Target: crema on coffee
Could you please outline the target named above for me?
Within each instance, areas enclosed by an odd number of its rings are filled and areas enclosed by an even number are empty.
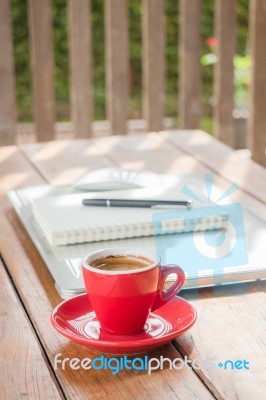
[[[101,270],[110,271],[127,271],[139,269],[147,267],[150,265],[155,264],[153,260],[146,258],[142,256],[124,255],[112,255],[105,257],[94,260],[90,263],[90,266]]]

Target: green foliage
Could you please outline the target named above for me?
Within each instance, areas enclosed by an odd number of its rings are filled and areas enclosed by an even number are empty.
[[[14,53],[15,63],[16,85],[16,91],[18,114],[18,118],[21,120],[28,120],[32,118],[32,91],[30,75],[29,34],[27,20],[27,1],[12,0],[11,4],[12,10],[13,32]]]
[[[248,29],[249,7],[249,3],[251,3],[247,0],[238,0],[237,5],[237,53],[240,55],[246,55],[247,51],[247,40]]]
[[[248,91],[248,87],[250,79],[251,64],[251,60],[250,56],[244,56],[238,55],[234,57],[235,75],[235,102],[238,107],[245,107],[247,104]]]
[[[142,110],[142,99],[141,95],[142,79],[142,62],[141,58],[142,50],[141,22],[141,0],[131,0],[129,3],[129,50],[130,66],[129,79],[130,101],[130,118],[140,118]]]
[[[53,0],[52,7],[53,31],[54,57],[54,62],[55,68],[54,72],[55,76],[55,86],[56,110],[58,119],[69,119],[69,73],[68,50],[68,35],[67,28],[68,22],[67,18],[66,1],[64,0]]]
[[[105,103],[106,99],[105,95],[106,91],[105,87],[105,43],[104,20],[104,1],[100,0],[91,0],[92,24],[92,41],[93,63],[93,81],[94,103],[94,119],[104,119],[106,111],[105,108]]]
[[[165,20],[166,42],[166,102],[165,107],[167,116],[176,116],[178,107],[177,104],[178,82],[178,35],[179,29],[178,6],[178,1],[166,0],[166,5],[165,9],[166,13]]]
[[[202,3],[202,19],[201,17],[202,29],[201,33],[202,35],[202,55],[209,53],[210,51],[209,45],[207,43],[207,39],[215,36],[214,31],[214,20],[215,2],[212,0],[207,0],[209,1],[204,0]],[[205,68],[202,66],[201,70],[202,82],[202,99],[203,111],[205,114],[209,114],[212,112],[211,107],[211,100],[213,92],[213,70],[212,66]]]
[[[27,10],[27,0],[11,0],[16,79],[16,90],[19,120],[32,120],[32,88],[30,74],[30,53]],[[67,0],[52,0],[52,7],[54,51],[55,75],[55,91],[58,119],[69,119],[69,76]],[[94,119],[104,119],[106,112],[105,104],[106,98],[105,71],[105,44],[104,21],[104,0],[91,0],[92,16],[93,83],[94,87]],[[179,22],[178,10],[179,0],[165,0],[166,60],[166,115],[176,117],[177,113],[178,71],[178,44]],[[130,118],[137,118],[141,116],[142,104],[141,94],[142,84],[142,69],[141,0],[129,0],[129,31],[130,45],[129,49],[130,65]],[[214,36],[214,0],[204,0],[202,7],[202,50],[203,60],[210,51],[207,41],[208,38]],[[248,16],[248,0],[238,0],[238,22],[237,53],[242,56],[246,56]],[[211,114],[210,100],[212,93],[213,67],[207,61],[207,65],[202,65],[202,95],[203,110],[206,115]]]

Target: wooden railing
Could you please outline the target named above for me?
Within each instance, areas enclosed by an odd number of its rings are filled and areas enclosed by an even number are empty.
[[[54,95],[51,5],[49,0],[28,0],[32,70],[35,130],[38,141],[52,140],[55,136],[55,104]],[[71,116],[76,137],[92,137],[93,106],[92,95],[92,55],[90,13],[91,0],[68,0],[69,36],[69,50],[71,75],[70,79],[71,93]],[[127,134],[129,88],[128,33],[128,0],[105,0],[106,64],[107,102],[107,118],[110,123],[110,134]],[[214,120],[215,134],[218,139],[231,146],[235,146],[235,127],[233,118],[234,98],[234,72],[233,59],[235,54],[236,34],[236,14],[237,0],[215,0],[215,35],[217,39],[217,61],[215,66],[214,87]],[[146,131],[160,131],[163,127],[164,108],[165,56],[164,0],[142,0],[143,74],[143,117],[146,121]],[[201,88],[200,65],[201,43],[200,37],[202,0],[179,0],[180,25],[179,46],[180,69],[179,74],[179,90],[177,106],[181,129],[198,129],[201,113]],[[266,59],[265,54],[266,32],[266,0],[250,0],[250,34],[249,41],[252,60],[252,74],[251,78],[248,131],[248,139],[253,159],[265,166],[266,132]],[[13,144],[16,140],[15,82],[10,15],[10,0],[0,0],[0,144]]]

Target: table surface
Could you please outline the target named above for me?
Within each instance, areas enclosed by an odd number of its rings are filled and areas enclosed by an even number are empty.
[[[123,370],[114,376],[110,370],[73,370],[69,367],[54,369],[54,356],[61,352],[61,358],[96,358],[98,354],[59,335],[52,327],[49,320],[52,310],[61,300],[55,288],[54,283],[42,260],[7,199],[6,191],[19,187],[49,183],[57,185],[71,183],[88,171],[103,167],[116,166],[130,169],[149,170],[159,173],[185,174],[211,172],[215,173],[215,183],[226,190],[233,181],[241,188],[232,196],[232,200],[239,201],[266,220],[266,170],[248,159],[241,158],[239,154],[201,131],[171,131],[121,137],[117,136],[86,140],[72,140],[33,144],[18,148],[14,146],[0,148],[0,219],[1,223],[0,246],[0,322],[0,377],[1,399],[55,399],[59,398],[76,399],[198,399],[243,399],[264,398],[266,390],[266,280],[246,284],[203,289],[193,292],[186,292],[183,296],[194,304],[198,313],[198,320],[191,330],[171,343],[147,354],[149,358],[162,356],[173,359],[186,357],[195,363],[179,370],[169,369],[166,364],[163,369],[148,375],[146,371],[135,371]],[[229,359],[249,361],[250,369],[224,369],[216,365]],[[212,368],[198,367],[197,361],[211,359],[217,364]]]

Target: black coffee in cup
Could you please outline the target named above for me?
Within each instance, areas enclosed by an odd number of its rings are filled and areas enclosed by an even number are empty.
[[[101,270],[110,271],[127,271],[139,269],[147,267],[155,263],[153,260],[146,258],[142,256],[126,255],[112,255],[105,257],[94,260],[89,264],[93,267]]]

